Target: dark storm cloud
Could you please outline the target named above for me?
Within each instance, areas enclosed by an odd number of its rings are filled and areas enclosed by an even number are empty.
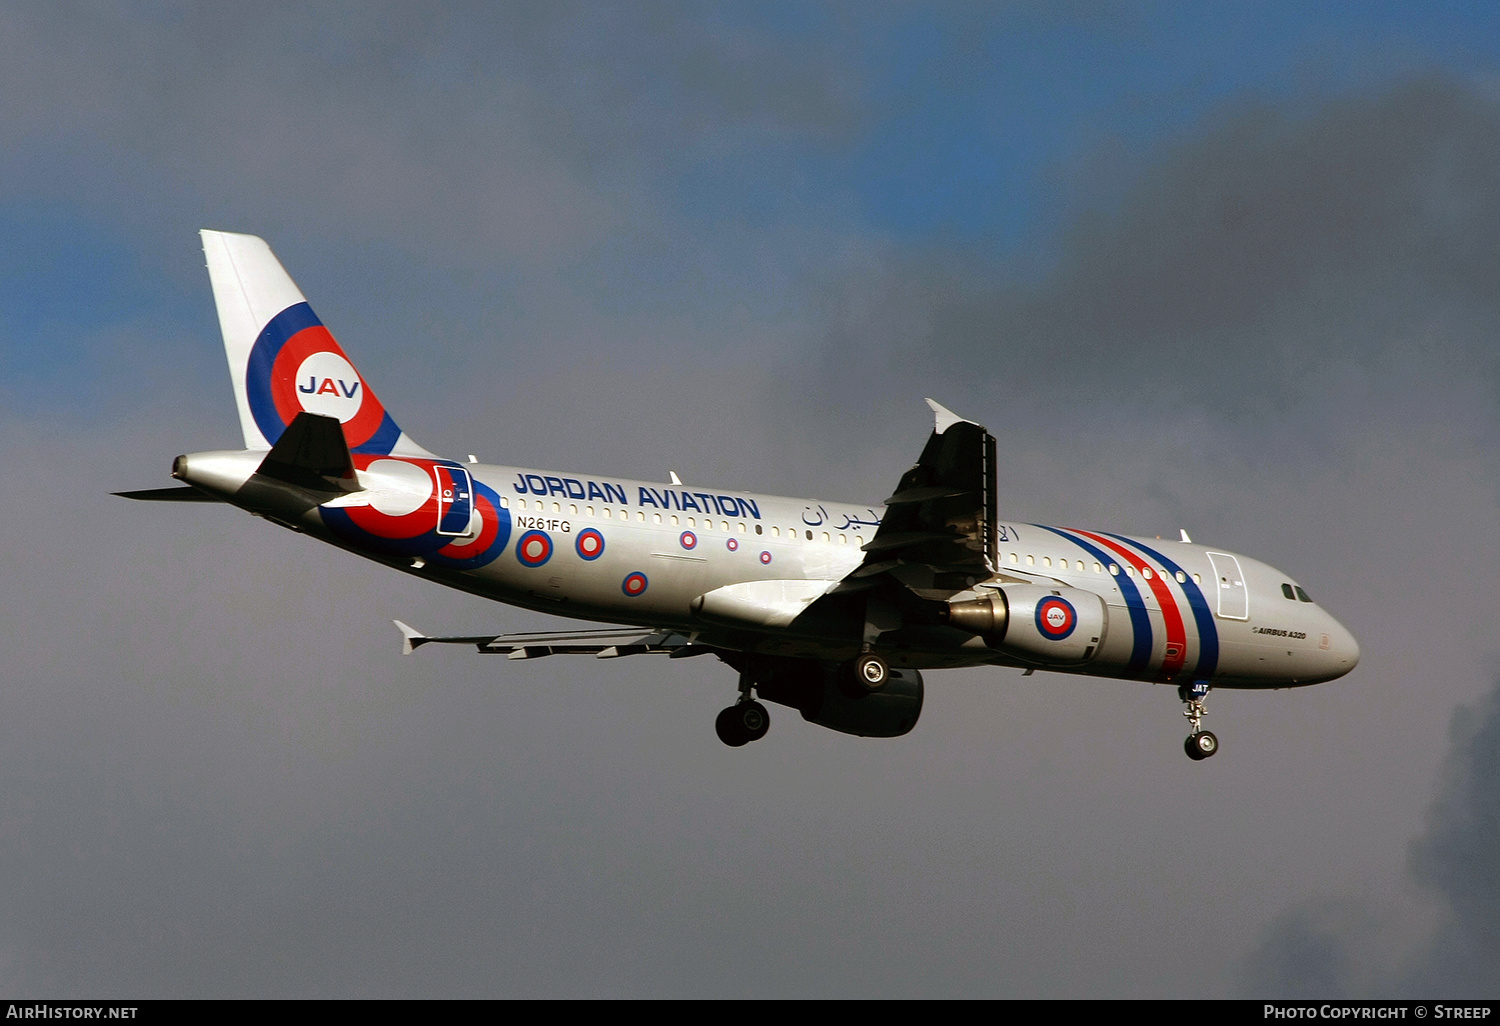
[[[673,191],[698,161],[740,165],[771,194],[791,180],[780,146],[835,146],[871,116],[841,47],[776,37],[673,6],[394,6],[378,9],[147,7],[148,19],[43,5],[0,10],[0,126],[17,206],[62,201],[135,238],[138,252],[181,251],[171,302],[192,310],[161,329],[159,307],[91,332],[92,361],[94,419],[59,412],[53,379],[22,383],[3,426],[6,593],[0,852],[6,856],[0,974],[14,992],[273,995],[1087,995],[1215,993],[1224,959],[1290,901],[1288,952],[1269,952],[1264,970],[1333,981],[1362,965],[1345,911],[1297,901],[1373,870],[1360,858],[1421,809],[1425,717],[1445,717],[1454,696],[1408,679],[1457,680],[1485,632],[1494,521],[1480,463],[1450,437],[1452,367],[1487,367],[1494,201],[1480,166],[1494,149],[1491,103],[1458,83],[1424,82],[1293,110],[1234,108],[1147,159],[1118,207],[1078,219],[1041,269],[1009,269],[969,250],[870,238],[837,189],[772,233],[703,216]],[[886,494],[926,437],[922,387],[976,418],[1028,404],[1075,418],[1053,434],[1006,433],[1007,502],[1061,508],[1106,527],[1190,511],[1295,563],[1367,645],[1359,678],[1295,694],[1214,696],[1226,752],[1188,773],[1168,689],[1005,673],[934,673],[920,730],[892,745],[835,736],[778,712],[767,744],[725,754],[709,724],[734,693],[733,674],[701,660],[513,663],[447,650],[400,659],[390,617],[455,633],[527,628],[539,619],[366,564],[224,508],[150,509],[102,493],[160,483],[175,452],[234,441],[233,416],[193,230],[204,221],[265,234],[416,437],[442,448],[412,417],[468,416],[484,458],[663,475],[684,453],[752,488],[871,498]],[[1202,437],[1240,454],[1275,441],[1272,426],[1228,433],[1209,389],[1234,412],[1293,402],[1301,352],[1326,361],[1385,359],[1319,408],[1356,426],[1324,447],[1337,479],[1305,487],[1285,464],[1224,469]],[[812,364],[822,406],[778,418],[798,437],[762,445],[786,387]],[[1140,416],[1115,381],[1141,395],[1190,395],[1198,413]],[[776,317],[743,314],[743,303],[790,279]],[[1463,877],[1456,841],[1432,865],[1433,880]],[[1141,444],[1164,426],[1193,439],[1176,451]],[[1462,506],[1428,531],[1432,494]],[[816,251],[822,291],[795,284]],[[1371,552],[1420,572],[1375,574]],[[819,432],[830,416],[860,419],[859,431]],[[800,339],[833,340],[804,360]]]
[[[1449,915],[1413,977],[1412,991],[1480,997],[1492,994],[1495,981],[1500,978],[1500,682],[1476,707],[1456,710],[1450,732],[1450,748],[1440,794],[1430,811],[1427,832],[1413,844],[1411,871],[1414,879],[1440,896]]]
[[[1247,961],[1245,968],[1245,989],[1250,996],[1274,996],[1287,999],[1304,998],[1334,999],[1355,996],[1350,993],[1351,955],[1346,938],[1357,931],[1368,916],[1355,902],[1319,902],[1295,909],[1284,914],[1266,929],[1266,939]]]
[[[891,369],[910,365],[922,377],[950,381],[976,395],[1000,386],[1011,394],[1052,394],[1065,403],[1078,388],[1107,405],[1143,396],[1253,419],[1258,411],[1316,398],[1353,364],[1419,363],[1424,374],[1493,376],[1500,318],[1500,195],[1500,103],[1460,82],[1423,79],[1297,109],[1238,103],[1215,118],[1211,128],[1170,146],[1142,172],[1115,209],[1082,213],[1067,229],[1052,262],[1043,269],[996,265],[969,253],[872,251],[868,272],[828,286],[823,298],[830,327],[823,343],[822,382],[845,381],[850,367],[866,367],[860,386],[877,396],[906,381]]]
[[[519,262],[547,261],[621,223],[643,202],[661,217],[650,178],[665,166],[747,150],[783,135],[804,137],[846,132],[857,117],[857,84],[833,54],[701,17],[681,5],[537,4],[393,5],[308,9],[303,5],[264,5],[251,9],[168,4],[154,7],[9,6],[0,17],[0,139],[24,157],[12,164],[16,182],[40,194],[75,196],[124,216],[166,216],[184,188],[225,213],[282,211],[277,225],[301,225],[374,239],[398,231],[429,258],[468,260],[500,250]],[[102,163],[77,159],[98,148],[108,151]]]
[[[1488,998],[1500,972],[1500,768],[1500,679],[1474,708],[1460,707],[1453,716],[1440,790],[1429,810],[1426,831],[1412,843],[1409,877],[1439,901],[1438,928],[1428,938],[1381,955],[1370,940],[1381,931],[1380,915],[1389,915],[1376,902],[1351,899],[1315,900],[1288,910],[1263,931],[1257,946],[1242,967],[1240,986],[1246,997],[1309,997],[1374,996]]]

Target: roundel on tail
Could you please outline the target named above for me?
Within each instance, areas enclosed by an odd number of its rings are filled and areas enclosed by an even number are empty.
[[[250,410],[262,434],[273,446],[297,414],[304,411],[339,418],[351,452],[389,455],[400,436],[400,430],[329,332],[304,301],[282,311],[264,327],[251,349],[246,370],[246,391]]]

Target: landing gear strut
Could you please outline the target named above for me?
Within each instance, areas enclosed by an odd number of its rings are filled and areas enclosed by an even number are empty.
[[[753,683],[748,668],[740,674],[740,698],[736,704],[721,711],[715,720],[715,729],[720,741],[731,747],[740,747],[764,737],[769,728],[769,716],[765,707],[750,696]]]
[[[1186,754],[1195,761],[1201,761],[1215,755],[1220,745],[1217,738],[1211,731],[1202,730],[1202,720],[1207,714],[1205,699],[1210,687],[1206,681],[1200,681],[1185,685],[1179,687],[1179,697],[1188,706],[1183,714],[1191,723],[1192,732],[1184,743]]]

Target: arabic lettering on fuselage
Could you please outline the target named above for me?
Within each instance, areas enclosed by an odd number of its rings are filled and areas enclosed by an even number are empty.
[[[739,496],[639,486],[637,506],[724,516],[761,519],[761,513],[756,500]],[[625,486],[611,482],[518,473],[512,487],[520,495],[557,496],[572,499],[624,505],[630,504]]]

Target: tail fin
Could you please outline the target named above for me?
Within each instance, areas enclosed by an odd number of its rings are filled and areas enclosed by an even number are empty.
[[[270,450],[300,411],[338,418],[350,451],[358,453],[433,456],[402,432],[309,305],[264,240],[248,235],[202,230],[201,235],[232,378],[246,449]]]

